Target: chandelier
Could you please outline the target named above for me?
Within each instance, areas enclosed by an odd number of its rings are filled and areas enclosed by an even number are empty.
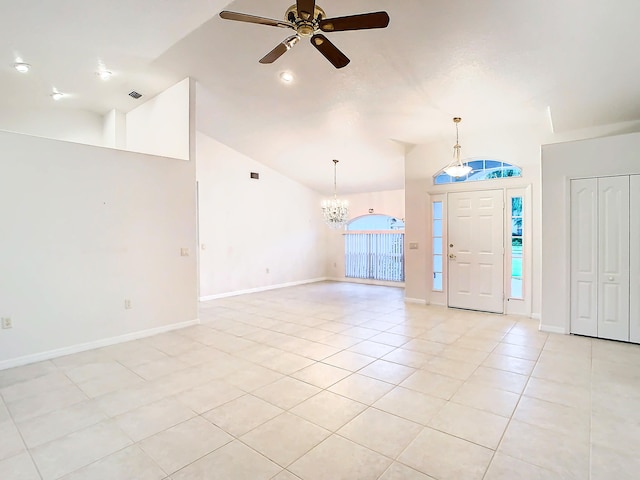
[[[330,227],[336,229],[342,228],[346,224],[348,216],[348,201],[344,200],[339,200],[337,197],[337,184],[336,180],[338,160],[334,159],[333,161],[334,165],[334,195],[333,199],[327,200],[323,200],[321,205],[324,219],[326,224]]]
[[[444,172],[452,177],[462,177],[468,174],[472,169],[470,166],[463,164],[460,158],[460,154],[461,146],[459,145],[458,134],[458,125],[461,121],[461,117],[454,117],[453,120],[456,126],[456,143],[454,146],[453,160],[451,162],[448,166],[444,168]]]

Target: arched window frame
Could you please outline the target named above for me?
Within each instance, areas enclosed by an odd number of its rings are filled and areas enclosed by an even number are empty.
[[[374,281],[404,282],[404,219],[383,214],[367,214],[355,218],[349,221],[343,234],[345,243],[345,277]],[[380,217],[381,222],[366,224],[365,220],[373,216]]]
[[[367,214],[356,217],[347,222],[346,231],[349,232],[378,231],[395,231],[399,230],[404,231],[405,226],[404,219],[399,218],[384,214],[373,213],[375,214]],[[389,220],[389,228],[369,228],[365,229],[361,228],[357,228],[359,223],[366,219],[370,219],[372,217],[381,217]]]

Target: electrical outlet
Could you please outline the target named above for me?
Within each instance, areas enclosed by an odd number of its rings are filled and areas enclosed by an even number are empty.
[[[125,299],[124,304],[124,308],[127,309],[131,309],[132,307],[132,303],[130,299]]]
[[[12,328],[12,319],[9,317],[2,317],[1,321],[2,325],[2,329],[8,329]]]

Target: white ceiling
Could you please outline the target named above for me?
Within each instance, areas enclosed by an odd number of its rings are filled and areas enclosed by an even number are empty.
[[[198,128],[217,140],[321,192],[332,192],[334,158],[341,160],[338,169],[338,189],[344,193],[403,188],[403,156],[406,145],[440,140],[454,144],[453,116],[462,116],[461,144],[466,133],[517,125],[526,128],[547,121],[549,107],[557,133],[640,119],[640,56],[635,51],[640,43],[640,3],[636,0],[483,0],[326,0],[318,2],[330,17],[382,10],[389,12],[390,24],[387,29],[330,33],[326,34],[352,61],[345,69],[337,70],[304,39],[272,65],[259,65],[258,60],[292,32],[284,29],[223,20],[216,15],[222,8],[281,20],[293,0],[238,0],[228,5],[225,0],[41,0],[37,2],[0,0],[0,107],[51,108],[77,108],[102,114],[114,108],[126,111],[140,104],[126,95],[134,88],[148,98],[189,75],[204,87],[198,99]],[[34,65],[29,75],[21,75],[11,68],[17,56]],[[101,82],[94,74],[100,61],[115,74],[109,82]],[[284,86],[277,77],[284,69],[295,73],[295,83]],[[70,95],[55,104],[49,95],[54,87]]]

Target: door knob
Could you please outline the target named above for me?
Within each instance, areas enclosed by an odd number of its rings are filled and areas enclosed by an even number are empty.
[[[449,254],[449,258],[451,259],[455,259],[457,257],[453,254]]]
[[[614,277],[613,276],[609,276],[608,279],[609,281],[613,281],[614,279]]]

